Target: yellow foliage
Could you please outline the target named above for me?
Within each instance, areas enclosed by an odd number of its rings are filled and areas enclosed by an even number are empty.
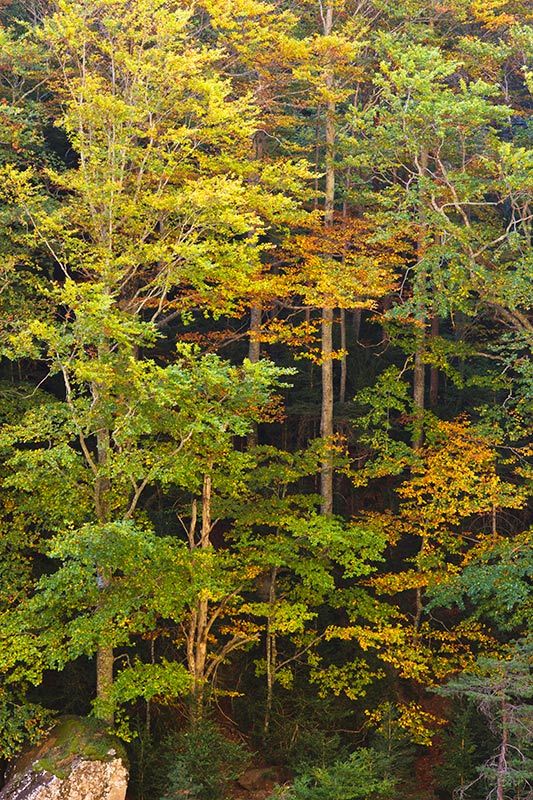
[[[363,220],[338,218],[333,226],[316,225],[305,234],[294,237],[288,254],[290,261],[288,272],[292,279],[295,293],[301,295],[305,304],[312,307],[355,308],[374,308],[378,298],[391,291],[395,284],[396,272],[406,259],[407,244],[400,235],[379,242],[375,240],[376,231],[369,222]]]
[[[397,492],[404,501],[400,512],[399,523],[404,532],[432,538],[436,541],[449,543],[454,536],[452,529],[466,519],[476,514],[491,512],[495,509],[522,507],[526,498],[524,490],[503,481],[497,473],[495,448],[482,436],[476,432],[464,417],[451,421],[439,421],[437,425],[438,440],[422,449],[419,463],[413,467],[413,478],[402,485]]]
[[[416,702],[393,704],[385,702],[372,711],[366,710],[367,724],[377,730],[387,738],[407,738],[414,743],[427,746],[431,746],[433,738],[438,728],[445,724],[445,720],[425,710]]]

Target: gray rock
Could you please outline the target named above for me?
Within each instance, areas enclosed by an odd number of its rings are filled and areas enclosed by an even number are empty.
[[[0,800],[125,800],[128,777],[127,761],[121,744],[106,732],[104,728],[94,721],[77,718],[67,718],[54,728],[46,739],[36,747],[24,754],[14,768],[7,784],[0,792]]]

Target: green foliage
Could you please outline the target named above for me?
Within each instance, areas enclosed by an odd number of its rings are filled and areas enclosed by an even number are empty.
[[[401,440],[397,434],[401,429],[400,420],[413,411],[409,396],[409,388],[398,368],[391,365],[377,379],[371,389],[364,389],[357,394],[355,401],[368,411],[353,420],[362,433],[360,441],[370,447],[374,457],[366,462],[363,469],[354,474],[353,479],[358,484],[380,476],[400,473],[413,462],[413,453],[409,445]]]
[[[512,538],[494,541],[489,549],[483,545],[473,551],[470,561],[461,572],[441,584],[431,588],[428,606],[429,611],[437,605],[443,606],[458,605],[463,608],[468,601],[474,609],[474,615],[492,623],[505,632],[527,630],[529,626],[531,607],[530,579],[533,567],[531,560],[531,531],[526,531]]]
[[[489,756],[490,743],[487,739],[486,726],[480,721],[477,710],[472,703],[464,703],[455,710],[453,718],[443,733],[442,740],[443,758],[436,771],[438,785],[448,792],[463,793],[469,786],[468,797],[483,797],[483,789],[475,784],[476,774],[476,767]]]
[[[302,772],[287,796],[305,800],[383,796],[395,791],[385,776],[398,769],[404,793],[415,791],[399,764],[412,764],[413,746],[428,747],[442,722],[423,698],[423,688],[456,676],[447,696],[477,703],[501,740],[503,729],[518,742],[525,701],[523,647],[531,612],[531,563],[526,504],[531,407],[531,164],[529,108],[531,34],[525,0],[452,0],[444,5],[422,0],[329,1],[197,0],[0,0],[0,677],[0,737],[6,756],[38,737],[68,695],[76,711],[104,717],[129,739],[145,718],[137,752],[147,775],[159,771],[156,752],[166,725],[185,709],[196,726],[176,737],[167,786],[137,778],[143,797],[190,795],[215,800],[235,770],[240,753],[201,717],[216,698],[230,715],[252,698],[245,726],[276,758]],[[489,789],[496,770],[468,740],[475,728],[457,715],[446,744],[452,764],[441,785],[467,782],[474,766]],[[326,462],[334,471],[334,513],[320,514],[319,489]],[[524,785],[525,762],[510,761],[510,776],[495,775],[506,792]],[[347,756],[356,729],[376,747]],[[333,316],[331,365],[328,353],[324,304]],[[333,372],[333,420],[326,402],[330,365]],[[516,706],[516,721],[502,718]]]
[[[486,792],[513,793],[519,794],[530,792],[533,761],[531,754],[531,699],[533,692],[531,681],[531,641],[526,639],[512,644],[508,658],[478,658],[475,671],[465,671],[437,691],[444,695],[465,698],[476,706],[487,721],[496,743],[493,753],[485,762],[476,764],[477,778],[471,781],[472,786],[480,781]],[[462,790],[468,796],[468,783]]]
[[[282,790],[272,797],[282,797],[291,800],[353,800],[373,798],[384,798],[389,797],[394,786],[394,780],[386,777],[386,762],[383,756],[369,749],[356,750],[347,760],[337,761],[327,767],[317,767],[297,778],[288,790]]]
[[[244,770],[250,758],[249,754],[240,743],[227,739],[211,721],[204,720],[194,728],[181,732],[165,741],[164,746],[166,755],[167,769],[164,780],[165,790],[161,800],[173,800],[186,794],[198,800],[223,800],[227,795],[230,783],[236,779]]]
[[[307,775],[313,768],[320,767],[325,768],[344,757],[346,748],[342,746],[340,736],[316,727],[318,720],[315,721],[316,725],[312,727],[313,720],[307,719],[307,729],[304,725],[303,718],[298,727],[297,735],[293,738],[290,749],[286,756],[288,766],[298,775]]]
[[[186,600],[186,574],[182,548],[170,539],[161,539],[129,522],[100,526],[90,526],[60,537],[51,545],[50,554],[64,562],[56,571],[42,577],[36,586],[33,594],[11,610],[4,612],[2,668],[9,681],[28,680],[35,684],[39,683],[45,669],[62,669],[67,662],[82,655],[93,655],[101,644],[127,644],[134,633],[142,632],[151,626],[160,614],[166,617],[179,614]],[[108,575],[117,577],[106,590],[99,582],[96,565],[100,563]],[[177,578],[181,569],[183,584],[179,585]],[[132,681],[129,692],[138,684]]]
[[[12,691],[6,686],[0,691],[0,758],[10,759],[17,755],[23,745],[35,742],[47,732],[53,721],[53,715],[50,711],[38,704],[29,702],[23,690],[25,688],[22,684]]]

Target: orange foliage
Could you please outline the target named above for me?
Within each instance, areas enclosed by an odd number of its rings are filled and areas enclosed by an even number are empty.
[[[368,220],[337,217],[333,226],[325,226],[319,222],[306,233],[294,237],[288,256],[290,263],[288,270],[294,293],[301,296],[305,305],[313,307],[354,308],[375,308],[377,299],[390,292],[394,288],[398,271],[407,258],[409,246],[402,234],[391,235],[386,239],[378,239],[376,230]]]

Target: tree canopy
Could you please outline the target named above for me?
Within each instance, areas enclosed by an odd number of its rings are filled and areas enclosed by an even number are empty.
[[[531,16],[523,0],[403,0],[300,0],[0,0],[0,756],[9,760],[65,713],[96,715],[129,742],[137,800],[179,796],[221,800],[246,759],[259,751],[293,777],[289,798],[443,798],[525,798],[530,787],[531,519],[528,513],[532,421],[531,211]],[[211,752],[215,766],[211,783],[201,772]]]

